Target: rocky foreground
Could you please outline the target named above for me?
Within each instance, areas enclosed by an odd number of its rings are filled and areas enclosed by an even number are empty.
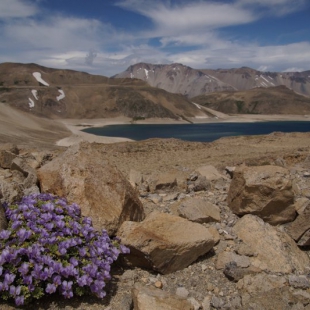
[[[115,310],[174,309],[310,309],[310,153],[309,134],[287,134],[275,133],[268,136],[222,139],[213,143],[192,143],[173,140],[151,140],[142,142],[105,145],[82,143],[63,150],[22,149],[10,144],[2,144],[0,148],[0,202],[12,202],[28,194],[43,191],[66,197],[69,201],[79,203],[83,215],[92,217],[95,229],[107,229],[110,235],[118,235],[131,251],[130,255],[123,256],[113,270],[113,278],[107,289],[107,297],[103,301],[91,296],[66,300],[52,295],[30,305],[26,309],[111,309]],[[16,309],[14,305],[1,302],[0,309]],[[5,228],[6,221],[2,213],[0,219],[1,228]]]

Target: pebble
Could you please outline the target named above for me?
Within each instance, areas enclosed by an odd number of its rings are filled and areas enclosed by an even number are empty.
[[[163,287],[163,283],[160,281],[156,281],[154,284],[156,288],[162,289]]]

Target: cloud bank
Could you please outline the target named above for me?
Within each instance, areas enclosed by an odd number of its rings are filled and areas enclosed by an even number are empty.
[[[120,30],[111,22],[89,16],[74,16],[67,10],[50,12],[43,8],[40,1],[12,0],[1,0],[0,5],[0,40],[7,43],[0,46],[0,62],[33,62],[52,67],[80,70],[110,76],[124,70],[130,65],[138,62],[165,63],[177,62],[197,68],[228,68],[246,66],[268,71],[286,71],[290,69],[309,70],[310,41],[305,39],[279,44],[275,44],[276,40],[262,43],[249,32],[247,36],[238,35],[237,29],[246,32],[246,27],[265,22],[267,18],[281,18],[304,9],[307,4],[305,0],[248,0],[216,1],[130,0],[114,1],[111,5],[118,9],[143,17],[148,21],[149,27],[133,32],[128,29]]]

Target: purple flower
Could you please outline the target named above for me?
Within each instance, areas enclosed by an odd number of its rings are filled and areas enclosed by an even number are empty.
[[[21,287],[19,286],[16,287],[13,285],[10,286],[10,291],[9,291],[12,296],[20,295],[21,289]]]
[[[18,270],[23,276],[27,274],[29,270],[29,264],[25,262],[23,263],[22,264]]]
[[[49,202],[47,203],[42,205],[41,207],[43,211],[48,212],[52,212],[54,209],[55,208],[53,203]]]
[[[28,231],[24,228],[22,228],[17,231],[17,235],[21,242],[23,242],[27,239],[32,235],[31,231]]]
[[[29,276],[24,276],[23,279],[23,283],[29,286],[30,285],[31,285],[33,280],[32,276],[28,275]]]
[[[2,230],[0,233],[0,239],[6,240],[10,237],[11,233],[11,231],[7,230]]]
[[[62,289],[65,290],[71,290],[72,288],[73,282],[71,281],[66,281],[66,280],[62,282]]]
[[[56,286],[56,285],[52,283],[48,283],[45,290],[48,294],[51,294],[55,292],[57,287]]]
[[[15,304],[18,306],[20,306],[24,304],[24,296],[20,295],[21,296],[17,296],[15,299]]]
[[[53,282],[55,286],[57,286],[61,285],[62,281],[61,283],[61,276],[57,275],[58,276],[53,276]]]
[[[77,282],[80,287],[82,287],[88,285],[92,282],[92,280],[89,276],[85,275],[82,276],[77,278]]]
[[[4,279],[4,283],[7,283],[5,284],[10,285],[12,282],[13,284],[14,278],[15,280],[16,275],[10,273],[6,273]]]

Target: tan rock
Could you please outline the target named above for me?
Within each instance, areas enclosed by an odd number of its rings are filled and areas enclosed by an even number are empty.
[[[155,183],[155,191],[172,190],[176,188],[177,186],[177,179],[175,175],[171,173],[165,173],[159,175]]]
[[[213,237],[210,233],[208,229],[201,225],[169,214],[153,212],[141,223],[127,221],[123,223],[119,230],[117,235],[121,237],[122,243],[131,248],[131,253],[125,257],[127,263],[131,265],[155,270],[165,274],[170,273],[185,268],[193,262],[200,256],[205,254],[213,247],[214,243]]]
[[[196,169],[196,171],[200,173],[202,176],[206,177],[209,181],[213,181],[221,179],[227,179],[227,177],[219,173],[217,169],[214,166],[210,165],[204,165],[206,166],[202,166]]]
[[[299,240],[297,244],[299,245],[297,246],[309,246],[310,244],[310,229],[306,231]]]
[[[6,144],[0,144],[0,167],[5,169],[9,169],[11,167],[12,161],[16,158],[19,153],[19,151],[17,147],[13,144],[9,143],[4,143]]]
[[[299,214],[295,220],[295,221],[286,225],[285,229],[288,234],[296,241],[298,241],[306,231],[310,229],[310,203],[308,203],[303,212],[304,213]]]
[[[237,285],[238,289],[242,290],[252,295],[253,294],[269,291],[273,289],[282,287],[286,285],[286,281],[284,277],[282,277],[274,275],[269,275],[264,273],[260,273],[256,275],[248,275],[244,276],[244,278],[238,281]]]
[[[244,167],[236,169],[230,187],[227,199],[228,205],[233,212],[238,215],[251,214],[257,215],[270,224],[275,225],[292,221],[296,218],[296,213],[294,205],[294,195],[288,169],[281,167],[268,165],[270,166]]]
[[[250,257],[251,264],[258,268],[266,271],[275,272],[290,273],[294,271],[304,272],[309,264],[309,258],[306,253],[300,250],[294,241],[285,233],[265,222],[256,216],[250,215],[244,215],[236,224],[233,229],[236,235],[250,248],[250,252],[254,252],[258,255],[254,257]]]
[[[302,214],[307,206],[308,206],[309,203],[310,205],[310,200],[308,198],[302,197],[296,200],[294,205],[296,210],[298,214]]]
[[[177,210],[180,216],[186,218],[191,221],[199,223],[220,222],[220,212],[218,206],[215,205],[202,198],[196,197],[194,198],[190,197],[183,200],[179,206]]]
[[[157,310],[161,309],[166,310],[194,310],[194,307],[187,300],[180,297],[176,295],[173,295],[169,293],[156,288],[146,287],[143,285],[137,283],[134,287],[132,292],[134,305],[134,310]]]
[[[122,223],[127,220],[136,221],[141,221],[144,217],[144,212],[143,207],[135,191],[130,184],[119,171],[108,163],[98,151],[89,143],[83,143],[70,147],[67,151],[38,170],[38,175],[40,182],[42,191],[52,193],[66,198],[70,203],[74,202],[78,204],[81,208],[82,215],[91,217],[95,228],[99,230],[106,229],[109,234],[114,234]]]
[[[134,188],[140,185],[143,181],[143,177],[141,173],[142,172],[137,171],[133,169],[131,169],[129,173],[129,181],[130,183]]]
[[[231,262],[235,262],[236,264],[236,266],[244,268],[249,267],[251,263],[249,257],[241,255],[239,255],[233,252],[229,252],[223,251],[217,256],[217,258],[215,266],[216,269],[224,269],[226,264],[230,263]]]

